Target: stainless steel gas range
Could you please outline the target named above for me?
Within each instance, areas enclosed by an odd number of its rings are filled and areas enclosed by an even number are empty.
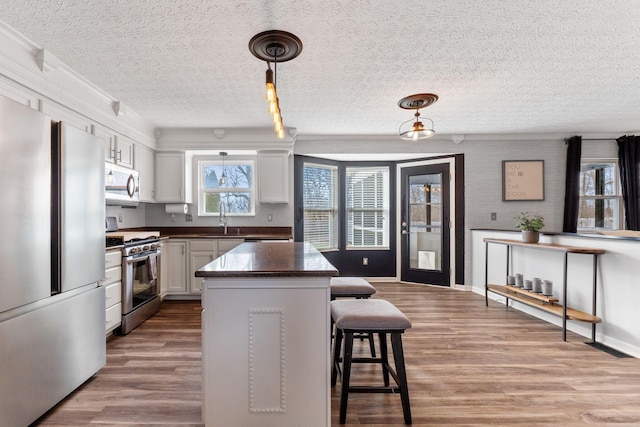
[[[159,232],[151,231],[114,231],[106,233],[107,247],[123,245],[122,268],[122,324],[115,332],[122,335],[128,334],[134,329],[158,311],[160,307],[160,277],[161,245],[159,239]]]

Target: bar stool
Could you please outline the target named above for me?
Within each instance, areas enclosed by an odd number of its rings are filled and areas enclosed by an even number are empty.
[[[376,293],[376,288],[363,278],[355,277],[332,277],[330,281],[331,299],[332,301],[338,298],[346,298],[367,299]],[[373,334],[360,334],[356,337],[362,339],[367,338],[369,343],[370,350],[372,358],[376,356]]]
[[[411,328],[411,322],[396,306],[386,300],[376,299],[363,299],[361,300],[337,300],[331,302],[331,315],[336,327],[336,334],[333,358],[332,379],[332,386],[336,385],[338,375],[342,342],[344,336],[344,349],[342,359],[342,385],[340,405],[340,424],[344,424],[346,420],[348,393],[400,393],[405,424],[412,424],[408,389],[401,335],[407,329]],[[384,386],[350,386],[351,365],[355,363],[381,363],[383,376]],[[360,358],[353,357],[353,339],[355,333],[378,333],[380,342],[380,357]],[[395,366],[395,370],[389,365],[386,334],[390,335]],[[396,386],[390,386],[389,375],[394,379]]]
[[[335,300],[337,298],[346,298],[367,299],[376,293],[376,289],[366,280],[358,277],[332,277],[330,280],[331,300]]]

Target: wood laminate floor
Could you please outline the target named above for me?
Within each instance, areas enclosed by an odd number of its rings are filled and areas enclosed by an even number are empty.
[[[379,292],[375,296],[393,302],[411,319],[413,326],[403,337],[414,426],[576,426],[580,425],[640,426],[640,359],[618,357],[584,344],[588,339],[569,332],[567,342],[563,342],[560,328],[494,302],[485,308],[483,297],[472,293],[428,286],[388,283],[374,283]],[[39,426],[201,426],[201,373],[200,302],[164,302],[161,311],[127,336],[111,338],[107,344],[107,366],[35,424]],[[379,394],[351,394],[346,426],[404,426],[399,395]],[[360,383],[368,379],[379,380],[379,368],[360,365],[353,372],[352,381]],[[332,392],[332,425],[338,425],[340,383]],[[367,352],[367,341],[357,344],[357,351]],[[315,426],[312,419],[307,426]]]

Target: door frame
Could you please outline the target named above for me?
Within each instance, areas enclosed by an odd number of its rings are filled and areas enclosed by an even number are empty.
[[[403,168],[441,164],[448,164],[449,168],[449,175],[450,179],[449,184],[450,200],[449,204],[450,214],[450,234],[449,238],[450,242],[449,257],[450,266],[449,283],[449,287],[453,288],[456,284],[456,273],[457,269],[456,260],[457,239],[456,232],[456,168],[456,160],[453,156],[451,157],[428,159],[409,162],[398,162],[396,172],[396,216],[397,220],[395,226],[399,231],[402,208],[402,201],[401,176]],[[401,266],[403,246],[401,240],[402,236],[400,232],[396,232],[396,248],[398,248],[396,255],[396,275],[398,280],[401,281],[402,275]],[[448,285],[438,285],[442,287]]]

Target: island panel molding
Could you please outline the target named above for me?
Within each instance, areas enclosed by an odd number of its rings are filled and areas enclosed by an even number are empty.
[[[281,308],[250,308],[249,313],[249,411],[253,413],[286,413],[286,387],[285,326],[285,310]],[[271,346],[274,342],[279,342],[279,347]]]
[[[544,160],[502,160],[503,194],[503,201],[544,201]]]

